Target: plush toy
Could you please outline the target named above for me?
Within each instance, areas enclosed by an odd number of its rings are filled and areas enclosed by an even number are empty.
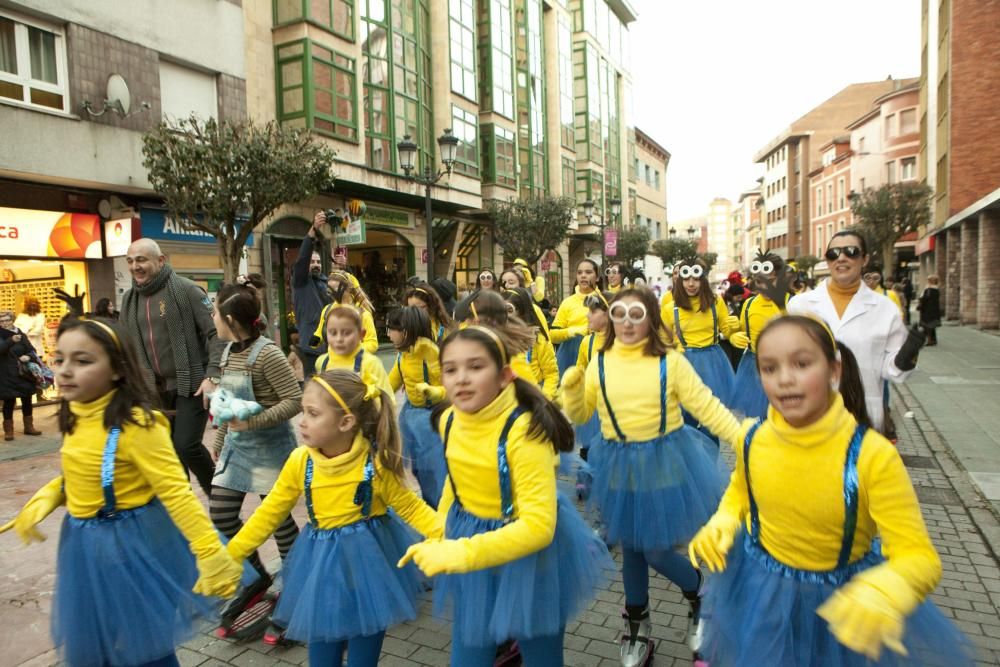
[[[251,416],[259,414],[263,411],[263,407],[258,403],[235,398],[228,390],[220,387],[211,395],[210,410],[214,423],[218,425],[224,424],[234,419],[245,421]]]

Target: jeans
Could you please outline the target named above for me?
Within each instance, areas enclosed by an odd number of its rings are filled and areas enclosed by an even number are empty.
[[[385,633],[381,632],[373,635],[352,638],[346,641],[328,642],[315,642],[308,645],[309,666],[314,667],[342,667],[345,648],[348,653],[347,667],[373,667],[377,665]]]
[[[303,367],[303,376],[307,382],[315,372],[315,366],[316,362],[323,351],[299,346],[298,350]]]
[[[699,575],[687,558],[669,549],[642,552],[623,547],[623,581],[627,606],[645,606],[648,602],[649,574],[647,567],[651,566],[658,572],[680,587],[682,591],[689,592],[697,590],[699,583]]]
[[[171,418],[172,440],[176,453],[186,471],[194,475],[206,495],[210,496],[215,468],[215,464],[202,441],[208,418],[208,412],[205,408],[201,396],[180,397],[173,390],[160,393],[162,407],[167,410],[175,410],[175,415]]]
[[[558,634],[530,639],[517,639],[525,667],[561,667],[563,663],[563,647],[564,631],[561,630]],[[463,644],[460,637],[454,636],[455,630],[453,629],[453,639],[451,647],[451,667],[492,667],[496,658],[497,645],[482,646],[468,646]]]

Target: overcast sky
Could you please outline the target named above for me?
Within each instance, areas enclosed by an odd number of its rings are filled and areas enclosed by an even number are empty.
[[[793,121],[850,83],[920,76],[920,1],[910,0],[630,0],[640,18],[630,26],[635,119],[638,126],[672,154],[667,174],[669,221],[706,214],[710,199],[720,195],[733,200],[763,172],[751,157]]]

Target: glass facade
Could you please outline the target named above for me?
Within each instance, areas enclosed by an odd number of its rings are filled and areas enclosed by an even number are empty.
[[[358,140],[355,60],[308,39],[275,46],[276,61],[277,117],[281,123],[288,126],[308,128],[321,134],[347,140]]]
[[[476,20],[473,0],[450,0],[449,12],[451,90],[473,101],[477,101],[477,88],[475,54],[475,40]]]
[[[572,34],[570,20],[567,15],[560,15],[558,25],[558,55],[560,104],[559,113],[561,146],[575,151],[574,124],[573,69]]]
[[[513,131],[493,124],[483,124],[481,133],[482,159],[482,179],[484,183],[497,185],[510,188],[516,188],[515,157],[515,135]]]
[[[477,135],[478,117],[476,113],[466,111],[459,107],[452,105],[452,133],[460,140],[456,154],[456,161],[453,167],[454,171],[478,178],[480,174],[478,139]]]
[[[306,21],[326,29],[343,38],[354,41],[354,20],[355,4],[354,0],[274,0],[273,7],[274,24],[278,26],[302,21]]]
[[[515,44],[516,50],[517,107],[519,182],[521,197],[535,197],[545,195],[548,188],[546,150],[545,115],[544,50],[541,0],[516,0],[515,10],[516,22]]]
[[[480,85],[481,111],[487,112],[491,111],[514,121],[514,77],[513,18],[511,0],[480,0],[479,5],[479,17]]]

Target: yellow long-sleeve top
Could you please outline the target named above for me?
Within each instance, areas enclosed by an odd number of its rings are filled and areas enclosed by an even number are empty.
[[[602,332],[593,332],[584,338],[580,346],[578,353],[577,366],[585,371],[590,362],[591,358],[597,354],[603,347],[605,340],[605,334]]]
[[[317,528],[326,530],[346,526],[364,519],[361,506],[354,502],[357,487],[364,479],[364,470],[371,446],[370,441],[358,431],[348,452],[330,459],[316,449],[300,446],[289,456],[273,488],[228,546],[230,554],[237,558],[246,558],[273,533],[289,514],[304,491],[306,462],[310,459],[314,462],[311,488],[312,504]],[[427,538],[437,538],[443,535],[443,519],[418,496],[404,486],[395,473],[382,467],[376,456],[370,517],[383,516],[390,506],[402,519]]]
[[[594,292],[584,294],[579,291],[579,287],[576,287],[573,295],[566,297],[561,303],[553,320],[550,330],[550,339],[553,344],[558,344],[564,342],[575,335],[581,335],[586,333],[588,309],[584,304],[585,298]]]
[[[372,313],[365,308],[359,305],[353,305],[361,314],[363,333],[363,337],[361,345],[367,352],[374,354],[378,351],[379,343],[378,345],[377,334]],[[325,306],[321,312],[319,323],[313,335],[325,341],[326,337],[326,330],[327,316],[331,308],[344,306],[336,302]]]
[[[757,338],[765,326],[771,319],[782,314],[781,307],[761,293],[744,302],[740,316],[740,322],[741,330],[747,333],[750,340],[750,351],[756,353]]]
[[[700,297],[696,296],[691,298],[691,309],[686,309],[678,307],[677,314],[684,341],[684,348],[699,348],[713,345],[717,343],[711,309],[700,311]],[[715,300],[717,323],[720,332],[727,337],[733,333],[741,330],[739,326],[729,327],[726,322],[729,312],[721,296],[717,296]],[[675,333],[675,339],[679,340],[674,313],[675,304],[672,300],[660,310],[664,323]]]
[[[661,308],[661,312],[669,306],[672,308],[673,298],[673,294],[672,289],[667,289],[663,295],[660,302]]]
[[[534,372],[528,359],[526,353],[522,352],[514,356],[510,359],[509,364],[514,373],[517,377],[533,383],[537,383]]]
[[[510,562],[545,548],[553,539],[556,523],[556,471],[558,456],[549,440],[528,435],[531,413],[525,412],[514,423],[509,433],[507,446],[515,519],[499,529],[459,540],[465,547],[471,570],[487,568]],[[474,413],[465,413],[452,407],[445,411],[440,422],[441,434],[444,438],[449,415],[454,414],[446,451],[450,476],[464,509],[477,517],[489,519],[502,519],[497,447],[501,432],[510,414],[517,406],[513,385],[508,385],[493,402]],[[446,483],[438,511],[441,516],[446,516],[455,499],[451,483]]]
[[[643,353],[646,343],[645,339],[637,343],[626,345],[617,340],[604,357],[607,395],[618,424],[628,441],[641,442],[659,437],[661,407],[660,388],[660,359]],[[714,396],[682,353],[669,348],[666,357],[667,370],[666,395],[666,433],[683,427],[680,404],[720,439],[733,443],[741,427],[734,415]],[[572,421],[579,424],[587,423],[596,407],[600,418],[602,433],[607,439],[618,439],[601,390],[596,348],[594,356],[587,368],[582,397],[576,392],[564,392],[564,408]]]
[[[899,297],[895,290],[887,289],[883,287],[877,287],[874,291],[883,295],[890,299],[896,305],[900,312],[901,316],[905,319],[905,312]]]
[[[829,570],[836,566],[842,542],[845,516],[844,469],[847,447],[857,424],[838,393],[826,414],[813,424],[799,429],[789,425],[773,407],[769,408],[768,419],[759,428],[750,449],[750,476],[754,498],[759,509],[761,543],[772,556],[791,567],[810,570]],[[941,562],[928,536],[912,484],[896,448],[873,429],[866,430],[857,464],[859,484],[858,515],[850,562],[855,561],[869,550],[873,537],[880,535],[887,562],[873,569],[886,568],[901,576],[920,598],[934,589],[941,575]],[[734,473],[718,510],[749,524],[749,503],[743,456],[744,429],[735,448],[737,456]]]
[[[534,381],[539,384],[544,395],[551,399],[555,397],[559,382],[559,373],[554,348],[551,342],[540,333],[539,333],[533,346],[529,352],[528,358]]]
[[[317,373],[334,369],[345,369],[355,371],[357,353],[362,351],[362,361],[359,375],[366,384],[375,385],[384,390],[394,400],[394,391],[389,381],[388,375],[383,364],[375,355],[370,353],[364,348],[362,343],[348,355],[340,355],[330,349],[318,358],[315,366]]]
[[[122,427],[116,450],[113,487],[118,510],[133,509],[147,504],[156,496],[162,503],[174,523],[189,542],[208,541],[216,534],[208,515],[192,491],[188,478],[177,457],[171,440],[169,421],[157,411],[152,422],[137,408],[134,414],[142,426],[128,423]],[[83,519],[95,517],[105,503],[101,482],[101,468],[108,432],[103,423],[104,413],[116,391],[112,391],[93,402],[85,403],[71,402],[69,408],[77,420],[73,432],[65,435],[61,448],[61,462],[64,480],[67,509],[72,516]]]
[[[441,382],[441,375],[437,344],[421,336],[409,350],[398,352],[395,362],[389,372],[389,380],[393,393],[403,386],[411,404],[418,407],[425,407],[429,402],[432,406],[445,398],[445,392]],[[432,387],[426,394],[415,387],[420,383],[427,383]],[[425,363],[427,374],[425,378]]]

